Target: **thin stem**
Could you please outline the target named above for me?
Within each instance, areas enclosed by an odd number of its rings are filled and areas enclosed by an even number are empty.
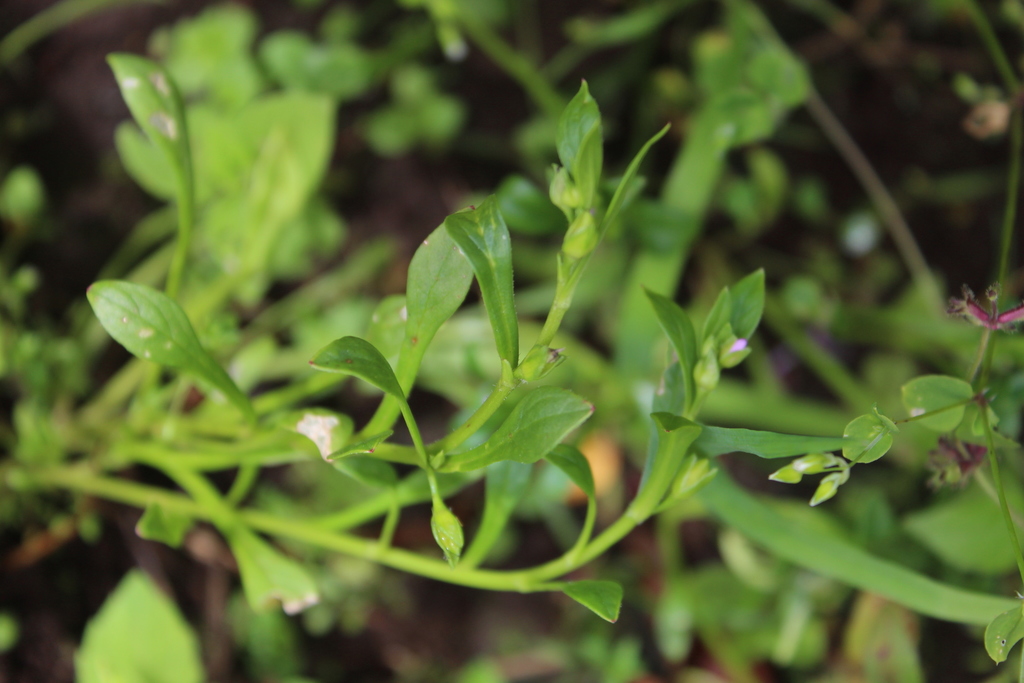
[[[234,480],[225,497],[226,502],[234,507],[243,501],[256,482],[260,469],[259,465],[250,464],[239,467]]]
[[[943,310],[943,301],[933,277],[911,231],[896,202],[867,158],[842,124],[828,107],[818,93],[812,87],[806,103],[808,111],[847,164],[865,190],[889,233],[916,286],[928,305],[935,311]]]
[[[1019,187],[1021,172],[1021,156],[1024,149],[1024,115],[1019,109],[1014,112],[1010,127],[1010,167],[1007,182],[1007,201],[1004,213],[1000,246],[1000,255],[998,275],[998,281],[1001,285],[1005,285],[1009,268],[1009,260],[1019,198]]]
[[[976,397],[973,396],[956,403],[905,418],[892,421],[896,424],[901,424],[908,423],[929,418],[933,416],[968,404],[975,401]]]
[[[985,432],[988,451],[988,459],[999,501],[1001,512],[1015,553],[1015,557],[1022,583],[1024,585],[1024,557],[1006,497],[996,453],[992,428],[988,416],[987,405],[982,405],[980,412]]]
[[[1008,58],[999,41],[987,17],[976,0],[962,0],[986,49],[996,66],[1004,85],[1011,95],[1016,93],[1020,88],[1020,84]]]
[[[561,112],[565,102],[562,97],[536,66],[509,45],[485,23],[461,13],[458,19],[460,26],[475,44],[503,70],[521,85],[541,111],[551,118],[557,119]]]
[[[431,446],[431,452],[435,453],[442,452],[450,452],[479,430],[502,404],[516,386],[500,382],[468,420],[451,433]]]
[[[389,492],[390,504],[378,541],[381,550],[388,549],[391,545],[400,516],[402,507],[399,498],[397,487],[392,487]]]

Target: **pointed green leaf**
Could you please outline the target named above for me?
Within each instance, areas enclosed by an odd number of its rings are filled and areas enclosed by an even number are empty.
[[[366,486],[372,487],[387,488],[395,486],[398,482],[398,478],[393,466],[386,462],[376,458],[358,455],[350,455],[342,458],[332,459],[332,465],[339,471],[347,475]]]
[[[152,581],[140,571],[134,570],[127,574],[86,627],[81,647],[75,657],[76,680],[80,683],[103,683],[141,681],[152,683],[200,683],[204,678],[197,638],[172,601],[153,585]]]
[[[496,198],[492,194],[477,208],[470,208],[448,216],[443,224],[447,232],[470,262],[480,287],[481,295],[491,323],[499,356],[514,368],[518,365],[518,322],[515,311],[510,240],[508,230],[499,210]]]
[[[782,458],[814,452],[837,450],[848,446],[850,442],[841,437],[829,437],[792,435],[756,430],[704,426],[701,434],[695,443],[695,447],[707,456],[712,457],[731,452],[742,452],[768,459]]]
[[[603,139],[601,125],[596,125],[583,138],[573,163],[572,175],[581,198],[581,205],[584,211],[588,211],[594,207],[600,182],[603,163]]]
[[[146,507],[135,528],[137,535],[145,539],[161,542],[171,547],[176,548],[180,547],[182,540],[193,524],[193,519],[189,516],[174,512],[168,510],[157,502],[150,502]]]
[[[334,461],[352,456],[367,455],[374,453],[378,446],[393,434],[393,430],[387,430],[355,443],[345,446],[329,454],[326,458],[329,461]]]
[[[590,417],[593,411],[593,405],[567,390],[555,387],[545,386],[528,393],[490,438],[483,444],[470,450],[449,456],[443,469],[450,471],[466,471],[480,468],[495,462],[510,460],[522,463],[533,463],[545,456],[567,435]]]
[[[1015,644],[1024,638],[1024,607],[1015,607],[995,617],[986,627],[984,638],[986,650],[994,662],[1000,663],[1006,660],[1009,652]]]
[[[322,371],[353,375],[404,402],[405,396],[389,363],[373,345],[361,338],[353,336],[346,336],[332,342],[318,352],[310,363],[314,368]]]
[[[670,127],[667,123],[662,129],[648,140],[634,157],[623,174],[609,204],[599,227],[599,233],[602,237],[607,229],[613,222],[631,194],[631,188],[640,166],[650,148],[668,132]]]
[[[484,560],[505,527],[512,513],[528,486],[532,469],[530,465],[509,461],[503,461],[492,464],[486,469],[484,510],[479,526],[472,542],[462,558],[462,562],[469,566],[475,566]]]
[[[566,474],[570,479],[577,486],[590,498],[595,498],[595,485],[589,461],[576,447],[560,444],[545,456],[546,460]]]
[[[653,307],[659,323],[665,333],[668,337],[679,359],[685,388],[685,397],[691,401],[695,391],[693,379],[693,370],[696,364],[698,355],[697,343],[694,329],[688,316],[684,310],[674,302],[667,298],[649,290],[644,290]]]
[[[406,345],[418,348],[420,357],[442,324],[456,312],[467,295],[473,276],[473,268],[443,225],[433,231],[424,241],[414,254],[408,270],[406,302],[407,312],[406,333]]]
[[[564,594],[586,607],[602,618],[613,623],[618,619],[623,596],[623,591],[621,585],[612,581],[586,580],[562,584],[560,588]]]
[[[235,527],[229,533],[227,539],[237,562],[246,598],[253,611],[263,611],[279,603],[287,614],[295,614],[317,603],[319,596],[315,582],[302,566],[276,549],[247,528]]]
[[[556,145],[559,158],[562,164],[576,179],[576,161],[586,137],[594,130],[598,130],[598,139],[600,144],[601,117],[597,103],[590,94],[586,81],[582,81],[579,90],[563,111],[558,122],[556,134]]]
[[[953,377],[941,375],[925,375],[914,379],[903,385],[901,391],[903,403],[911,417],[938,410],[943,412],[914,421],[921,425],[940,432],[952,431],[957,428],[964,416],[966,404],[975,394],[969,382]],[[945,409],[959,403],[959,407]]]
[[[765,272],[762,268],[741,279],[730,288],[732,303],[730,321],[735,337],[742,339],[749,339],[759,324],[763,312],[765,299]]]
[[[705,319],[702,331],[702,343],[707,340],[716,337],[721,330],[723,326],[730,322],[732,315],[732,296],[729,288],[725,287],[721,291],[712,308]]]
[[[656,412],[651,414],[655,429],[650,445],[638,493],[630,507],[638,515],[642,518],[649,516],[660,505],[680,470],[692,445],[702,432],[702,427],[685,418],[665,412]]]
[[[893,442],[892,430],[877,414],[864,414],[849,422],[844,430],[844,438],[848,441],[843,447],[843,456],[849,460],[862,464],[872,462],[879,459],[887,453]]]
[[[220,391],[250,419],[256,419],[250,401],[223,369],[203,349],[185,313],[177,303],[166,295],[147,286],[122,281],[107,281],[95,282],[88,290],[87,297],[98,319],[110,335],[135,356],[194,374]]]

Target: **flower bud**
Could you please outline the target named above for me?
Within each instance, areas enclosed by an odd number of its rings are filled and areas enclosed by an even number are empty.
[[[782,483],[793,484],[799,483],[802,479],[803,473],[794,467],[792,463],[783,467],[769,475],[770,480]]]
[[[709,459],[691,454],[687,457],[677,478],[671,490],[671,499],[678,500],[693,495],[709,483],[716,474],[718,470],[711,467]]]
[[[838,472],[825,476],[821,481],[810,501],[810,506],[816,506],[832,498],[837,492],[841,484],[845,482],[844,473],[848,478],[848,473],[841,472]]]
[[[730,334],[719,347],[718,361],[722,368],[731,368],[736,366],[742,362],[751,352],[747,339],[739,339]]]
[[[535,345],[517,367],[515,373],[516,378],[528,382],[536,381],[544,377],[565,360],[565,356],[561,354],[562,349],[553,349],[547,346]]]
[[[583,199],[570,178],[567,170],[563,167],[555,167],[555,172],[549,187],[549,196],[552,202],[570,218],[571,211],[579,207]]]
[[[431,528],[435,540],[442,550],[447,561],[453,570],[459,561],[464,543],[463,529],[460,520],[441,501],[435,500],[432,513]]]
[[[699,391],[708,392],[712,390],[717,386],[720,376],[720,368],[716,354],[712,349],[699,359],[695,365],[694,370],[694,380]]]
[[[838,460],[833,454],[819,453],[812,453],[804,456],[793,461],[790,465],[794,470],[802,474],[818,474],[838,464]]]
[[[577,259],[582,258],[590,253],[597,245],[599,237],[595,220],[591,211],[580,211],[569,227],[563,241],[562,250],[567,256]]]

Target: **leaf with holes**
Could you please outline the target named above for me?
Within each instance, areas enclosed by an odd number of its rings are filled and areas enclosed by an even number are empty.
[[[997,663],[1005,661],[1009,652],[1018,641],[1024,639],[1024,612],[1020,606],[1009,610],[999,615],[989,623],[985,630],[984,641],[986,650],[991,658]]]
[[[98,281],[88,289],[87,297],[98,319],[109,334],[135,356],[196,375],[220,391],[250,419],[256,418],[248,398],[239,389],[228,375],[202,347],[184,310],[168,296],[147,286],[121,281]]]

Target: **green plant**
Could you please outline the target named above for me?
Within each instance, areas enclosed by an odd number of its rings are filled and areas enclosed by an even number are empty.
[[[563,593],[610,622],[619,617],[623,572],[585,567],[653,516],[666,578],[651,609],[658,646],[667,660],[684,661],[696,636],[742,681],[758,657],[792,667],[822,661],[828,636],[823,611],[844,599],[844,584],[883,598],[858,597],[847,635],[852,658],[892,645],[897,681],[922,677],[905,611],[988,627],[984,645],[998,663],[1022,637],[1020,604],[994,594],[1000,586],[953,575],[937,580],[900,543],[892,509],[875,474],[884,456],[909,472],[924,470],[909,454],[937,449],[935,482],[978,486],[905,516],[906,535],[955,569],[995,576],[1015,563],[1024,577],[1013,507],[1016,477],[1002,477],[998,456],[1015,448],[1016,429],[998,432],[1023,402],[1005,381],[1019,366],[1021,343],[1002,334],[1018,320],[1020,307],[1001,311],[999,286],[982,303],[968,290],[951,308],[980,326],[980,336],[936,306],[938,287],[871,166],[857,168],[911,275],[912,288],[894,303],[863,308],[830,300],[819,280],[842,281],[842,272],[782,278],[764,270],[722,266],[686,310],[673,301],[708,212],[721,210],[747,240],[769,227],[791,196],[808,222],[821,222],[830,210],[814,183],[791,183],[783,160],[765,145],[795,107],[806,105],[834,141],[845,135],[813,89],[807,69],[781,41],[755,3],[726,1],[723,25],[695,39],[689,132],[657,199],[645,194],[640,163],[668,128],[649,136],[618,178],[604,173],[603,119],[586,81],[566,107],[547,73],[507,46],[488,23],[459,3],[425,3],[448,55],[459,56],[470,40],[503,66],[535,100],[538,129],[549,128],[559,163],[547,169],[547,193],[526,175],[510,175],[495,193],[448,217],[419,247],[409,264],[405,292],[374,303],[353,293],[390,255],[389,245],[372,242],[340,266],[261,308],[274,281],[304,277],[317,253],[338,247],[345,229],[322,195],[336,106],[384,80],[390,68],[350,40],[343,16],[321,42],[288,31],[269,36],[252,56],[255,23],[237,7],[218,8],[156,40],[167,66],[129,55],[112,55],[111,65],[135,121],[118,129],[118,148],[132,177],[176,208],[159,210],[87,298],[101,326],[134,357],[63,423],[49,419],[51,379],[15,408],[15,461],[4,465],[4,483],[29,510],[55,487],[141,507],[138,535],[177,547],[198,521],[214,525],[233,552],[249,609],[312,613],[330,582],[313,547],[453,584],[493,590]],[[383,154],[448,143],[463,119],[456,101],[439,94],[421,66],[405,66],[390,74],[396,102],[363,118],[369,145]],[[595,421],[646,457],[636,494],[610,518],[599,519],[597,480],[578,439]],[[808,498],[815,508],[829,501],[858,532],[854,539],[830,513],[757,498],[735,484],[716,459],[739,451],[766,460],[796,458],[762,478],[793,485],[823,474]],[[512,518],[526,510],[548,522],[564,547],[561,556],[523,570],[487,568],[500,555]],[[668,21],[686,2],[649,4],[605,25],[576,21],[570,62],[599,45],[631,40]],[[795,400],[773,379],[765,342],[755,333],[763,319],[771,334],[786,343],[842,407]],[[158,619],[174,621],[141,577],[131,575],[88,631],[81,661],[121,656],[101,637],[130,596]],[[594,630],[570,655],[620,681],[642,671],[638,643]],[[710,514],[726,525],[717,542],[726,567],[689,567],[681,557],[677,528],[682,521]],[[845,338],[902,352],[924,363],[873,356],[859,378],[811,338],[816,323]],[[430,442],[411,398],[415,386],[444,395],[463,410],[444,435]],[[350,374],[381,403],[365,425],[322,405]],[[305,501],[260,488],[260,470],[281,463],[322,482]],[[997,281],[1006,286],[1019,171],[1020,113],[1009,124],[1013,154]],[[414,552],[393,542],[406,508],[428,503],[435,548]],[[580,308],[606,324],[610,360],[592,354],[566,323]],[[22,178],[0,193],[8,221],[27,221],[38,213],[38,193]],[[453,496],[482,480],[485,493],[479,519],[462,519],[448,507]],[[114,476],[132,464],[160,470],[181,492]],[[298,673],[284,644],[280,662],[254,661],[253,668],[281,678]],[[848,216],[849,247],[876,228],[870,212]],[[587,499],[581,520],[566,514],[562,504],[568,481]],[[269,619],[247,622],[252,642],[289,632]],[[522,259],[513,232],[556,239]],[[83,317],[84,352],[96,354],[106,338]],[[466,681],[494,677],[483,663],[463,671]],[[968,2],[990,48],[1000,54],[982,15]],[[755,626],[734,637],[733,614],[747,615]],[[602,303],[617,281],[623,283],[617,307]],[[1015,76],[1001,58],[1008,93],[1017,91]],[[9,311],[24,307],[22,290],[11,290]],[[729,152],[744,149],[744,165],[730,168]],[[481,306],[465,305],[475,279]],[[375,539],[351,530],[373,523]],[[1008,529],[991,535],[993,513]]]

